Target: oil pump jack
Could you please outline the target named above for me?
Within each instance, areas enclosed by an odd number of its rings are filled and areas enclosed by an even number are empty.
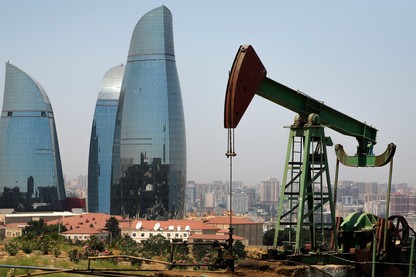
[[[300,255],[304,242],[304,229],[309,229],[311,249],[315,249],[325,244],[324,237],[324,230],[333,232],[335,251],[338,246],[336,230],[335,208],[339,162],[347,166],[358,167],[377,167],[385,165],[392,161],[396,148],[394,144],[390,143],[384,153],[378,156],[373,154],[373,147],[376,143],[377,129],[325,105],[323,102],[314,99],[299,91],[294,90],[266,77],[267,71],[251,45],[244,45],[239,48],[233,63],[227,86],[224,115],[224,127],[230,130],[236,128],[245,111],[253,98],[256,94],[297,114],[290,129],[283,180],[280,191],[274,241],[274,248],[277,247],[278,231],[284,226],[295,230],[294,253]],[[348,156],[343,149],[342,145],[336,144],[335,149],[337,160],[334,190],[331,186],[327,152],[327,146],[333,145],[330,137],[325,136],[324,127],[330,128],[344,135],[356,138],[358,143],[356,155]],[[325,220],[324,214],[325,207],[329,207],[330,220]],[[390,169],[389,188],[391,181],[391,171]]]

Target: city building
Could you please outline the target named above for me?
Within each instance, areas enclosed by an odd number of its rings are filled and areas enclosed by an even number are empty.
[[[68,217],[64,217],[52,220],[47,221],[47,224],[50,225],[60,224],[63,226],[63,230],[61,233],[65,238],[74,241],[78,240],[81,241],[89,240],[91,236],[96,236],[102,238],[107,238],[110,236],[108,231],[105,225],[112,215],[101,213],[83,213],[81,214],[75,215]],[[132,222],[128,219],[126,219],[119,216],[114,216],[120,226],[129,222]]]
[[[391,194],[390,203],[390,215],[401,215],[407,213],[409,213],[409,202],[413,202],[408,200],[411,199],[411,195],[409,194],[396,192]]]
[[[93,212],[110,213],[111,172],[112,168],[112,157],[115,123],[119,97],[125,66],[121,65],[112,68],[106,72],[102,81],[96,105],[92,126],[90,142],[88,170],[88,211]]]
[[[237,191],[233,191],[232,198],[232,209],[233,213],[243,215],[247,213],[249,209],[249,195],[244,192],[240,190],[235,190]],[[227,207],[229,208],[229,203],[228,201]]]
[[[87,186],[88,180],[88,176],[86,175],[80,175],[76,178],[70,179],[66,179],[66,177],[64,174],[64,179],[66,192],[67,200],[69,196],[70,197],[75,197],[87,199],[87,191],[88,190]]]
[[[111,204],[110,213],[124,215],[132,217],[144,217],[151,219],[182,218],[184,213],[184,206],[186,179],[186,146],[184,114],[180,87],[175,58],[173,36],[172,15],[168,8],[161,6],[145,14],[138,22],[133,32],[123,79],[116,119],[115,134],[113,150]]]
[[[257,205],[258,200],[257,202],[256,188],[252,187],[248,187],[244,189],[246,190],[245,191],[248,196],[248,208],[250,209],[256,205]]]
[[[185,199],[185,211],[191,211],[197,206],[196,199],[196,183],[193,181],[187,181]]]
[[[50,212],[23,212],[15,213],[12,211],[9,213],[0,214],[0,239],[17,237],[22,235],[23,231],[30,221],[38,221],[42,220],[45,222],[59,222],[65,218],[75,216],[75,213],[66,211],[62,212],[58,212],[54,211]]]
[[[249,239],[248,240],[245,245],[263,245],[263,228],[264,222],[254,222],[242,217],[232,217],[232,226],[234,235]],[[204,220],[204,223],[215,226],[223,230],[229,230],[230,226],[230,218],[226,216],[221,217],[211,217]]]
[[[230,189],[229,182],[215,181],[208,183],[197,183],[193,181],[189,181],[186,188],[185,209],[188,215],[214,214],[219,215],[227,214],[230,210],[230,196],[229,191]],[[233,182],[232,189],[232,210],[234,214],[247,214],[250,210],[255,212],[258,201],[258,195],[256,192],[257,188],[243,186],[243,182]]]
[[[378,183],[376,182],[368,182],[364,184],[365,192],[365,194],[378,194]]]
[[[57,134],[52,106],[46,93],[40,84],[20,69],[8,62],[6,66],[6,73],[3,106],[0,121],[0,208],[13,209],[18,212],[35,211],[59,211],[65,209],[65,190]]]
[[[204,204],[205,204],[205,208],[215,208],[217,204],[216,197],[217,196],[216,192],[213,191],[205,193]]]
[[[279,200],[279,181],[275,178],[269,178],[265,180],[260,182],[259,186],[259,190],[260,202],[265,203],[273,204],[277,204]]]
[[[360,197],[359,188],[355,186],[354,182],[350,183],[348,182],[344,182],[339,185],[337,193],[337,202],[341,202],[345,204],[346,204],[346,201],[350,201],[353,203],[357,203]],[[364,196],[364,193],[361,195]]]
[[[179,220],[175,219],[154,221],[139,219],[135,219],[129,226],[121,225],[121,236],[129,236],[138,243],[148,239],[153,236],[160,235],[164,237],[172,242],[174,240],[191,241],[195,235],[197,240],[202,236],[215,236],[217,240],[221,240],[221,234],[217,235],[220,229],[214,226],[206,224],[201,220],[196,221],[183,219]]]
[[[65,237],[66,240],[77,241],[85,241],[89,240],[92,236],[94,236],[100,239],[107,239],[109,236],[110,232],[106,230],[102,229],[99,230],[95,228],[85,225],[81,226],[79,226],[75,229],[71,229],[67,231],[61,232],[61,235]]]

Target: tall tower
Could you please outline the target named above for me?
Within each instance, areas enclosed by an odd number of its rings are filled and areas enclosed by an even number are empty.
[[[279,181],[275,178],[268,178],[265,180],[260,182],[259,186],[259,190],[260,202],[273,203],[277,203],[279,199]]]
[[[119,214],[151,218],[179,218],[183,216],[186,179],[186,148],[185,127],[181,91],[176,66],[173,38],[172,17],[171,12],[164,5],[145,14],[138,22],[133,32],[124,76],[122,84],[116,120],[113,157],[111,204],[111,214]]]
[[[16,211],[35,211],[40,210],[57,211],[63,209],[63,200],[65,200],[65,190],[54,116],[51,104],[46,93],[39,83],[21,70],[10,63],[6,63],[6,73],[3,106],[0,121],[0,208],[12,208]]]
[[[104,76],[98,97],[93,120],[90,142],[88,173],[88,212],[110,213],[111,172],[112,156],[114,136],[115,122],[120,92],[125,66],[120,65],[110,69]]]

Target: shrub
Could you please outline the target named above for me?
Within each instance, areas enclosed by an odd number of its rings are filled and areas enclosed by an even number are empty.
[[[60,249],[57,247],[56,246],[53,250],[54,256],[54,257],[58,258],[61,253]]]
[[[178,264],[174,267],[177,269],[187,269],[190,267],[188,266],[182,266],[179,264],[190,264],[194,263],[193,259],[187,255],[181,254],[175,254],[174,260],[175,264]]]
[[[218,255],[217,246],[214,246],[214,244],[210,245],[198,244],[194,244],[192,248],[192,252],[194,257],[197,262],[197,263],[204,264],[214,264],[216,261]],[[212,270],[214,269],[213,267],[199,266],[195,268],[199,268]],[[202,240],[198,240],[195,242],[202,242]]]
[[[23,241],[21,247],[22,251],[27,254],[28,254],[32,253],[33,249],[32,243],[28,241]]]
[[[105,245],[103,241],[96,237],[92,236],[89,241],[87,241],[81,250],[77,249],[73,249],[67,252],[70,260],[76,263],[80,261],[81,260],[87,260],[89,256],[90,257],[103,256],[107,256],[112,255],[112,253],[106,249]],[[54,250],[54,255],[58,255],[58,257],[60,253],[59,249],[55,249],[57,250]],[[113,261],[109,261],[114,264],[115,264],[119,261],[115,260]]]
[[[105,242],[96,236],[91,236],[87,244],[92,251],[103,252],[106,250]]]
[[[119,240],[117,245],[120,251],[120,254],[123,255],[131,256],[135,257],[139,257],[143,245],[139,244],[130,237],[129,236],[125,236]],[[142,262],[142,260],[131,260],[131,264],[137,266],[141,266]]]
[[[142,255],[146,258],[151,259],[156,256],[161,257],[166,257],[169,252],[170,247],[170,241],[165,238],[161,235],[158,234],[158,235],[150,237],[150,238],[142,242],[143,247],[142,251]]]
[[[69,251],[68,252],[68,256],[70,261],[76,263],[77,263],[81,260],[82,256],[82,254],[77,250],[79,249],[73,249]]]
[[[12,241],[10,242],[6,244],[5,243],[5,248],[7,252],[10,256],[15,256],[18,252],[19,248],[19,244],[16,242]]]
[[[240,241],[235,241],[233,248],[233,252],[236,256],[237,254],[238,259],[242,259],[246,257],[247,253],[247,251],[245,251],[245,245]]]
[[[39,250],[41,250],[44,255],[47,255],[51,249],[54,243],[54,242],[49,235],[41,235],[38,239],[38,244]]]

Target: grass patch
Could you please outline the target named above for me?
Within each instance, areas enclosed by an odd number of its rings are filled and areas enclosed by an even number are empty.
[[[0,264],[11,265],[30,266],[54,268],[73,269],[87,269],[88,265],[88,260],[83,260],[78,263],[74,263],[68,260],[67,256],[56,258],[52,255],[39,255],[38,253],[26,254],[20,252],[17,256],[1,258],[0,260]],[[138,269],[134,266],[131,266],[129,261],[121,261],[116,264],[114,262],[107,260],[95,260],[90,263],[91,268],[96,269],[111,269],[115,268],[120,269]],[[20,269],[4,268],[0,267],[0,276],[12,276],[40,272],[40,271],[32,269]],[[73,275],[69,273],[54,273],[47,276],[56,277],[68,277]],[[76,275],[74,276],[86,277],[90,275]],[[141,271],[140,274],[147,274]]]

